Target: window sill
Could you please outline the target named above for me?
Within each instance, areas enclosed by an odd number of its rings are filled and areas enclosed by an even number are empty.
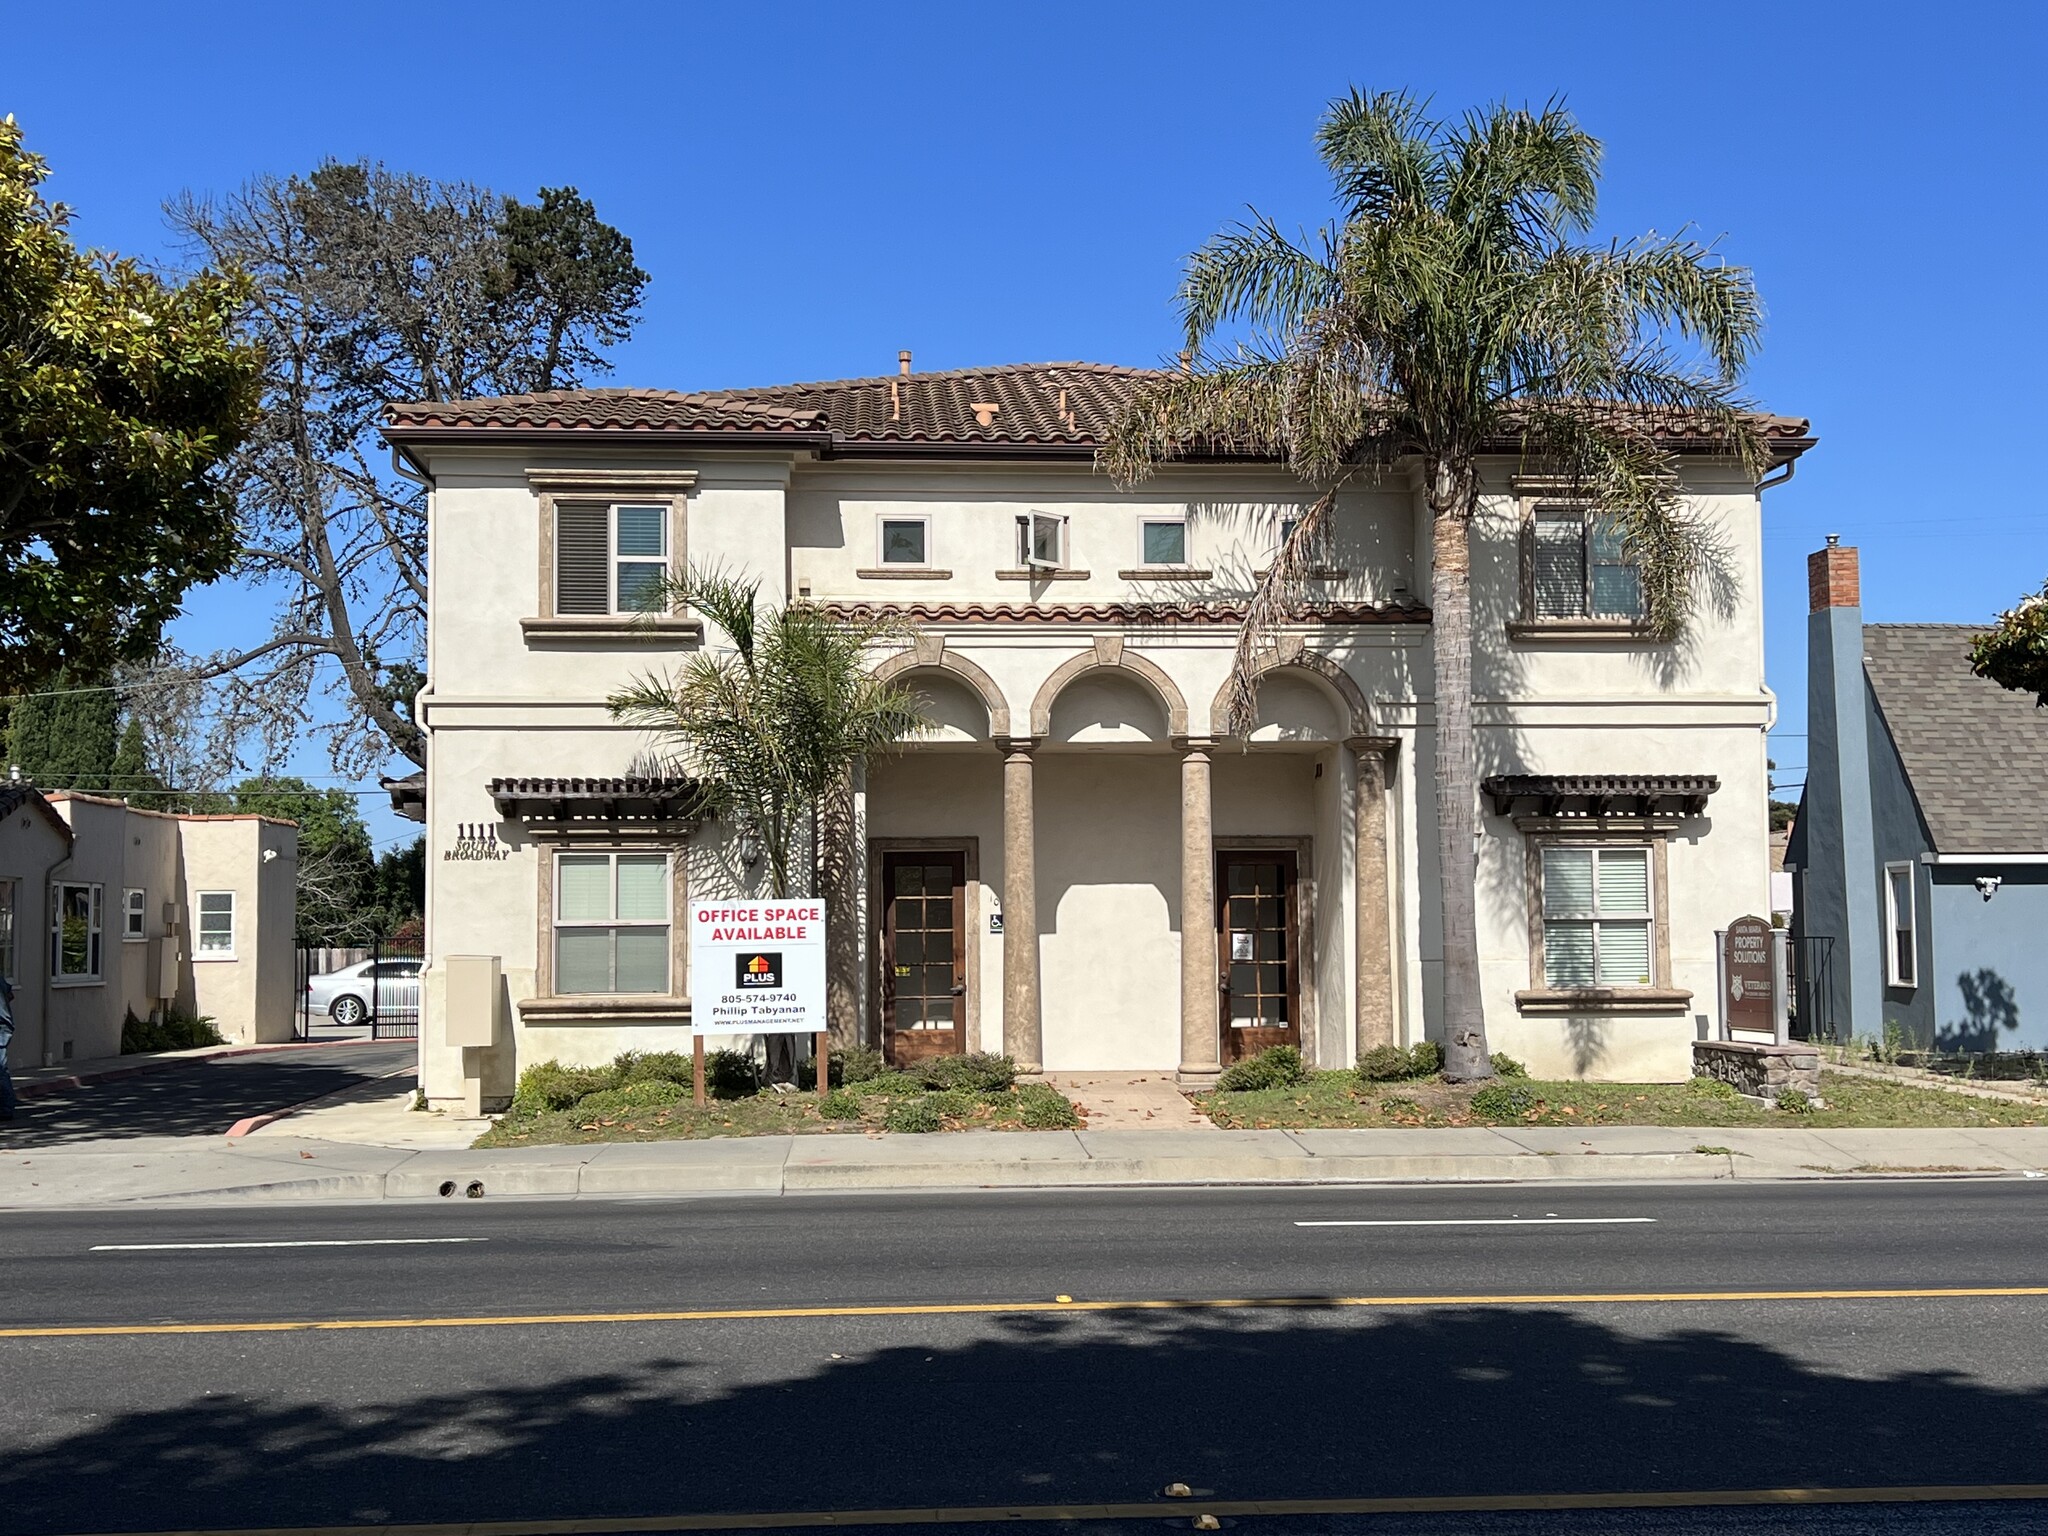
[[[1084,569],[1062,568],[1026,568],[999,569],[994,573],[997,580],[1027,582],[1075,581],[1088,580],[1092,572]]]
[[[146,943],[148,940],[146,935],[123,935],[121,942],[125,944],[135,944]]]
[[[105,982],[103,977],[93,977],[81,976],[75,977],[52,976],[47,983],[53,989],[64,989],[97,986],[103,986]]]
[[[1505,625],[1509,639],[1525,642],[1568,642],[1598,639],[1648,642],[1655,643],[1655,637],[1645,623],[1632,620],[1512,620]]]
[[[599,638],[616,641],[641,642],[661,642],[698,637],[703,631],[699,619],[683,615],[644,616],[566,615],[549,617],[527,617],[520,620],[522,632],[529,642],[542,640]]]
[[[1301,573],[1304,580],[1333,581],[1349,579],[1352,573],[1348,568],[1332,567],[1325,566],[1311,568]],[[1270,567],[1256,569],[1251,573],[1254,579],[1263,580],[1270,572]]]
[[[1598,1013],[1616,1015],[1673,1015],[1687,1012],[1694,995],[1687,989],[1651,987],[1627,988],[1537,989],[1520,990],[1515,994],[1518,1010],[1524,1014],[1554,1015]]]
[[[865,580],[951,580],[954,573],[949,569],[923,566],[890,565],[878,567],[857,568],[854,574],[857,578]]]
[[[1181,566],[1129,567],[1117,571],[1119,579],[1137,582],[1199,582],[1212,580],[1214,574],[1211,570]]]
[[[224,962],[234,962],[238,958],[236,954],[229,952],[217,952],[196,953],[189,956],[190,961],[194,964]]]
[[[522,1021],[539,1024],[604,1024],[649,1023],[688,1025],[692,1013],[688,997],[648,994],[583,994],[526,998],[516,1004]]]

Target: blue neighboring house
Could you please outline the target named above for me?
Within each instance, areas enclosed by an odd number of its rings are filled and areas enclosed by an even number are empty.
[[[1983,626],[1862,623],[1857,552],[1833,539],[1809,557],[1808,778],[1785,861],[1794,874],[1794,934],[1800,962],[1799,1007],[1825,1034],[1881,1036],[1892,1022],[1921,1044],[1948,1050],[2048,1049],[2048,709],[1971,673],[1968,648]]]

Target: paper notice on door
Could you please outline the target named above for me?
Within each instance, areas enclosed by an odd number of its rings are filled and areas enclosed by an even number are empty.
[[[1231,936],[1231,961],[1236,962],[1245,962],[1254,960],[1254,934],[1247,932],[1233,932]]]

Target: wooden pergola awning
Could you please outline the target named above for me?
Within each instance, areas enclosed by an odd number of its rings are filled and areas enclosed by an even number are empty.
[[[622,777],[614,778],[496,778],[487,787],[502,818],[529,827],[556,827],[695,824],[703,819],[703,792],[695,780],[679,777]]]
[[[1664,820],[1704,814],[1708,798],[1720,787],[1714,775],[1498,775],[1485,778],[1480,785],[1496,815],[1552,820]]]

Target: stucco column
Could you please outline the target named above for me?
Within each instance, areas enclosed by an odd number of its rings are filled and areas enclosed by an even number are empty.
[[[1004,1047],[1020,1073],[1035,1074],[1043,1071],[1035,869],[1035,814],[1032,742],[1014,739],[1006,745],[1003,772],[1004,854],[1003,895]]]
[[[1379,1045],[1394,1044],[1392,935],[1389,916],[1386,804],[1388,749],[1384,743],[1355,739],[1349,743],[1354,755],[1355,1048],[1359,1056]]]
[[[1219,982],[1214,881],[1213,809],[1210,754],[1206,744],[1191,744],[1182,754],[1181,925],[1181,1059],[1178,1078],[1182,1086],[1211,1087],[1220,1071],[1218,1004]]]

